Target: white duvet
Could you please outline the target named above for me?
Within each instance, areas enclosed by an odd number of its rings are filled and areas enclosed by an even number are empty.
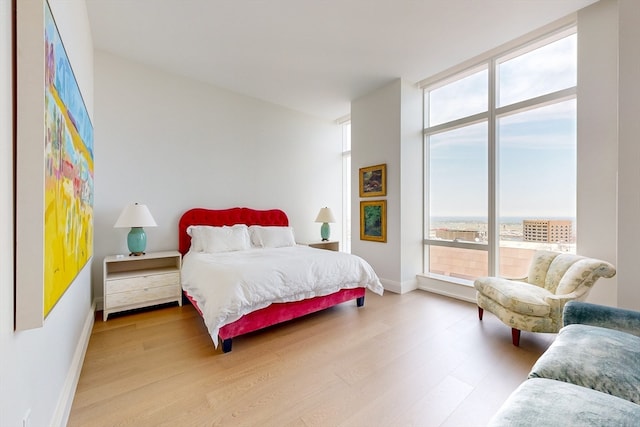
[[[312,248],[305,246],[292,246],[280,248],[257,248],[248,250],[210,254],[190,252],[184,256],[181,275],[183,289],[194,298],[202,311],[205,323],[216,347],[218,343],[218,332],[221,327],[237,320],[245,314],[268,306],[272,303],[297,301],[318,296],[325,296],[342,289],[365,287],[378,294],[383,295],[383,288],[379,279],[369,264],[360,257],[345,253]]]

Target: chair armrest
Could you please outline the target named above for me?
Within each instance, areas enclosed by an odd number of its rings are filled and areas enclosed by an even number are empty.
[[[582,324],[602,327],[617,330],[635,335],[640,337],[640,312],[636,311],[613,307],[577,301],[570,301],[565,305],[563,313],[563,322],[565,326],[571,324]]]

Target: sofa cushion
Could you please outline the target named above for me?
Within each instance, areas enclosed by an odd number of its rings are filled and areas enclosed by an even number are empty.
[[[495,427],[529,426],[533,427],[558,426],[629,426],[636,425],[640,416],[640,406],[623,399],[580,386],[548,379],[534,378],[524,382],[509,397],[490,421],[488,426]]]
[[[548,291],[541,287],[527,283],[494,277],[485,277],[477,279],[474,283],[474,286],[480,293],[497,302],[501,306],[511,311],[527,315],[543,317],[549,316],[550,310],[550,305],[545,301],[545,297],[551,295]]]
[[[530,378],[547,378],[571,383],[603,392],[640,404],[640,337],[623,332],[594,326],[578,324],[572,324],[561,329],[555,341],[539,359],[534,365],[529,375]]]

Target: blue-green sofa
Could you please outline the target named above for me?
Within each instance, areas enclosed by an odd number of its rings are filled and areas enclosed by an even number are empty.
[[[515,390],[490,421],[489,426],[640,426],[640,312],[575,301],[566,304],[563,314],[563,326],[554,342],[533,366],[528,379]]]

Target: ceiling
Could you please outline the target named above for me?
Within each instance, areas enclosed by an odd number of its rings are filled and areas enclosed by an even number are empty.
[[[351,101],[399,77],[413,83],[419,81],[593,3],[598,0],[191,0],[86,0],[95,48],[180,75],[326,119],[335,119],[349,114]]]

